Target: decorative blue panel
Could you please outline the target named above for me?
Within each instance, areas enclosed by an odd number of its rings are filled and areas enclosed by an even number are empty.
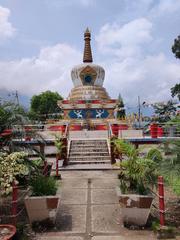
[[[73,119],[78,119],[95,118],[107,118],[109,114],[109,112],[105,109],[74,109],[69,112],[69,117]]]

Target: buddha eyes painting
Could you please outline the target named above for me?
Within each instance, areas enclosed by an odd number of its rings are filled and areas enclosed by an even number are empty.
[[[90,84],[92,80],[92,76],[91,75],[87,75],[84,77],[84,81],[86,84]]]

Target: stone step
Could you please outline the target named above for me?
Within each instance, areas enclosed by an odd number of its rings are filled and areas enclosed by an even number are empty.
[[[66,171],[71,170],[71,171],[76,170],[116,170],[120,168],[112,167],[113,166],[109,163],[105,164],[101,163],[103,164],[77,164],[67,165],[69,166],[59,168],[61,172],[62,171]]]
[[[86,140],[88,139],[84,140],[72,140],[72,142],[77,143],[91,142],[107,142],[107,140],[98,140],[94,139],[88,140],[90,139]]]
[[[71,151],[69,157],[78,156],[84,157],[89,156],[109,156],[109,155],[108,151],[102,152],[79,152],[81,151],[77,152],[72,151],[72,153]]]
[[[94,141],[88,142],[76,142],[76,143],[72,141],[71,144],[71,146],[92,146],[101,145],[106,146],[107,144],[107,142],[92,142]]]
[[[84,148],[86,147],[80,148],[76,148],[72,147],[74,148],[70,148],[70,152],[74,152],[73,153],[78,151],[79,152],[83,153],[84,152],[94,153],[97,152],[95,153],[103,152],[107,152],[108,154],[108,150],[106,146],[105,148],[99,147],[100,148],[96,147],[98,148],[91,147],[93,148]]]
[[[72,165],[95,165],[96,167],[103,164],[106,165],[106,164],[110,164],[110,157],[109,155],[107,141],[105,140],[73,140],[71,143],[69,158],[69,164]]]
[[[72,148],[70,149],[79,149],[83,148],[90,149],[100,149],[104,148],[102,149],[107,148],[107,145],[103,145],[99,144],[100,145],[96,145],[92,146],[94,145],[89,145],[75,146],[74,145],[70,147]]]
[[[70,161],[69,163],[70,165],[77,164],[109,164],[110,162],[110,160],[105,160],[99,161],[101,160],[96,161],[98,160],[92,161],[94,160],[87,161],[89,160],[84,160],[82,161]]]
[[[89,156],[83,157],[85,156],[81,157],[83,156],[73,156],[75,157],[71,157],[70,156],[69,161],[101,161],[110,160],[110,157],[108,156]]]
[[[95,146],[100,145],[107,146],[107,143],[105,142],[100,143],[102,142],[94,142],[80,143],[73,143],[72,141],[71,146],[78,146],[76,147],[83,146]]]

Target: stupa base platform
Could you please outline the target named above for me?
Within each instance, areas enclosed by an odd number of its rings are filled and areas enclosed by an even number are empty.
[[[83,100],[79,99],[81,100],[63,100],[58,102],[58,106],[63,110],[64,114],[64,119],[72,119],[76,120],[91,119],[103,119],[114,118],[114,110],[117,104],[118,103],[116,99],[96,100]]]

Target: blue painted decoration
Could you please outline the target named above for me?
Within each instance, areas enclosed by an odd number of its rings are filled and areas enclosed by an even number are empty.
[[[94,118],[98,119],[99,118],[107,118],[109,114],[109,112],[107,110],[103,109],[76,109],[69,111],[69,113],[68,114],[71,119],[81,119]]]

